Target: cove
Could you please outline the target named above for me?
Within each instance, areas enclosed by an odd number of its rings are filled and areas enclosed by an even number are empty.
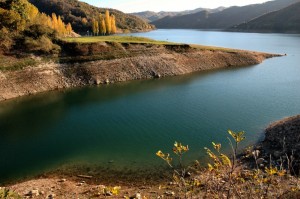
[[[110,85],[51,92],[21,98],[0,103],[0,183],[10,179],[17,179],[21,177],[36,175],[68,164],[82,164],[101,165],[118,170],[126,168],[150,170],[164,164],[154,153],[159,149],[171,153],[171,147],[175,140],[189,145],[190,150],[185,159],[190,162],[195,159],[204,160],[205,155],[202,147],[209,146],[212,141],[221,142],[226,150],[227,140],[227,129],[246,131],[247,138],[244,146],[253,144],[263,137],[262,131],[270,123],[283,117],[299,114],[300,106],[300,68],[298,64],[300,60],[299,35],[275,34],[233,33],[192,30],[159,30],[137,35],[163,40],[219,46],[275,53],[287,53],[286,57],[274,58],[270,59],[259,65],[234,69],[230,69],[196,73],[188,75],[167,78],[156,80],[134,81]]]

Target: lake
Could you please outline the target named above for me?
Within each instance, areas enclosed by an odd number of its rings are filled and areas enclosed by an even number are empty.
[[[135,81],[95,87],[90,87],[43,93],[33,96],[29,96],[7,101],[0,103],[0,184],[8,180],[37,175],[54,169],[71,165],[88,165],[87,167],[98,166],[120,171],[124,169],[139,170],[152,170],[165,164],[154,154],[159,150],[171,153],[174,141],[179,141],[189,145],[190,150],[183,159],[187,162],[197,159],[204,164],[206,155],[203,147],[211,146],[211,142],[221,142],[225,151],[229,151],[227,136],[228,128],[236,131],[245,130],[247,139],[242,146],[247,146],[255,143],[263,138],[263,129],[272,122],[288,116],[299,114],[300,110],[300,35],[294,34],[272,34],[240,33],[194,30],[157,30],[151,32],[130,34],[161,40],[243,49],[275,53],[287,54],[287,56],[269,59],[258,65],[240,68],[202,72],[182,76],[151,80]]]

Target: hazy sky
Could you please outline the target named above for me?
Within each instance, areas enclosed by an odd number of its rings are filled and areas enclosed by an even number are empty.
[[[201,7],[204,8],[215,8],[221,6],[229,7],[234,5],[241,6],[250,4],[261,3],[268,1],[269,0],[80,0],[99,7],[110,8],[114,8],[120,10],[124,12],[136,12],[149,10],[150,11],[176,11],[189,10]]]

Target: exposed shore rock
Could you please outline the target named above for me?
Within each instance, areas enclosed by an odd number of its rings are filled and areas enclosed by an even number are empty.
[[[274,160],[274,161],[282,159],[286,164],[288,163],[286,159],[288,156],[290,162],[288,166],[292,173],[300,174],[300,115],[296,115],[298,116],[289,117],[273,123],[265,129],[265,138],[262,144],[262,146],[265,151],[266,155],[271,156]]]
[[[0,72],[0,101],[26,95],[34,94],[40,92],[89,85],[105,84],[132,80],[156,78],[179,75],[200,71],[222,68],[253,65],[261,63],[264,59],[280,55],[238,50],[234,50],[194,48],[187,45],[162,45],[142,44],[99,43],[95,44],[80,44],[80,48],[72,46],[71,52],[73,56],[69,56],[67,61],[63,63],[53,62],[44,63],[34,67],[27,67],[21,70],[13,71],[4,71]],[[98,59],[91,59],[88,58],[98,56]]]

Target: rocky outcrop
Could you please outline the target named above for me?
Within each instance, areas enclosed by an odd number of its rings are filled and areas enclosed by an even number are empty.
[[[300,115],[295,116],[291,117],[272,123],[269,127],[266,128],[265,133],[265,138],[262,144],[265,151],[275,160],[281,159],[285,160],[288,156],[290,164],[289,166],[292,172],[299,174],[300,168]]]
[[[44,63],[34,67],[27,67],[21,70],[13,71],[4,71],[0,72],[0,101],[21,96],[47,91],[87,85],[92,85],[105,84],[140,79],[159,78],[169,76],[181,75],[198,71],[241,66],[246,66],[261,63],[264,59],[275,56],[271,54],[236,50],[194,48],[187,45],[160,45],[130,44],[96,44],[99,46],[80,46],[78,56],[69,57],[62,62],[52,62]],[[100,48],[105,50],[99,50],[98,55],[90,54]],[[72,51],[75,52],[74,47],[72,47]]]

